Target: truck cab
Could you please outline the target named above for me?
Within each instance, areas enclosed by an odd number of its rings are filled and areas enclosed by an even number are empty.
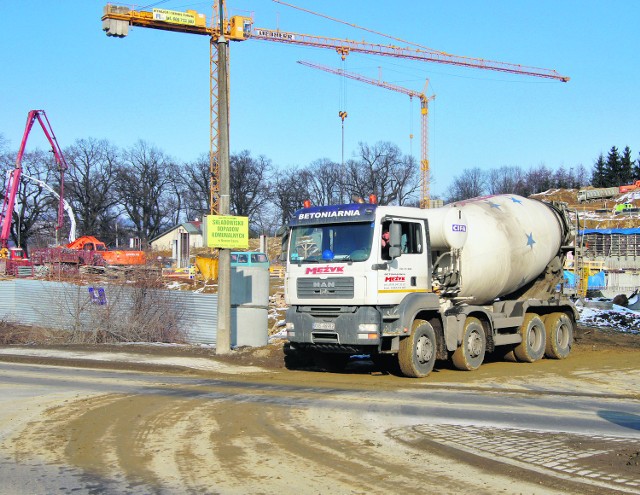
[[[290,307],[286,317],[288,337],[294,347],[304,349],[313,347],[317,351],[370,354],[380,351],[392,351],[397,342],[392,338],[408,333],[400,314],[418,298],[435,312],[439,306],[438,297],[432,293],[432,251],[429,245],[429,222],[417,208],[390,207],[373,204],[350,204],[309,208],[298,212],[290,224],[285,294],[286,300]]]
[[[28,258],[25,256],[23,248],[19,247],[10,247],[8,248],[4,248],[0,250],[0,259],[5,259],[13,261],[28,261]]]

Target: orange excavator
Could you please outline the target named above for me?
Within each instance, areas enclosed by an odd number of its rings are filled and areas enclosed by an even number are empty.
[[[105,243],[92,236],[82,236],[74,241],[66,245],[66,249],[79,250],[86,252],[90,252],[103,259],[105,264],[110,265],[144,265],[146,262],[146,257],[144,251],[112,250],[108,250]]]
[[[626,193],[634,191],[640,190],[640,180],[636,180],[633,184],[623,185],[619,186],[619,190],[620,194]]]
[[[32,250],[31,259],[34,265],[47,265],[51,264],[69,267],[91,266],[95,267],[108,266],[117,266],[121,267],[146,265],[146,257],[144,251],[109,250],[105,243],[93,236],[82,236],[64,246],[59,246]]]

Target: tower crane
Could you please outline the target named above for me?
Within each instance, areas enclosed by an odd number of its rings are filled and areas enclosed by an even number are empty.
[[[192,10],[182,12],[155,8],[150,11],[134,10],[124,6],[108,4],[103,9],[102,28],[108,36],[123,38],[128,35],[129,26],[136,26],[174,32],[178,32],[202,35],[210,37],[210,169],[211,181],[210,196],[211,212],[217,211],[218,196],[217,173],[218,134],[217,103],[218,73],[217,51],[213,48],[221,34],[227,39],[233,41],[255,40],[276,42],[292,45],[331,49],[337,52],[343,60],[351,53],[358,53],[407,59],[416,61],[437,63],[555,80],[568,83],[569,78],[553,70],[469,57],[454,55],[424,47],[419,48],[403,47],[327,37],[254,27],[252,17],[238,15],[227,18],[224,12],[219,12],[216,0],[214,2],[211,26],[206,26],[206,16]],[[218,15],[223,17],[223,23],[217,22]],[[221,33],[220,24],[225,32]],[[224,0],[221,4],[224,11]]]
[[[430,177],[430,165],[428,155],[428,102],[435,99],[435,95],[427,97],[426,92],[427,79],[424,92],[420,92],[389,83],[364,76],[360,74],[349,72],[342,69],[336,69],[327,66],[306,61],[298,61],[299,64],[366,83],[408,95],[412,99],[415,97],[420,100],[421,116],[421,157],[420,161],[421,169],[421,189],[420,208],[429,208],[430,204],[430,195],[429,191]]]

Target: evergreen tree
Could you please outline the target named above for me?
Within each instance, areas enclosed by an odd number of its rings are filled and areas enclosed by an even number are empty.
[[[633,168],[633,177],[634,181],[640,180],[640,152],[638,158],[635,162],[635,166]]]
[[[611,187],[620,185],[622,177],[621,166],[621,161],[619,152],[616,146],[612,146],[608,154],[605,169],[605,183],[604,187]]]
[[[595,163],[592,175],[591,184],[594,187],[605,187],[606,181],[606,165],[602,153],[601,153]]]
[[[619,185],[630,184],[634,181],[634,169],[633,171],[634,162],[631,157],[631,151],[629,147],[630,146],[626,146],[620,159],[621,163],[621,178],[622,182]]]

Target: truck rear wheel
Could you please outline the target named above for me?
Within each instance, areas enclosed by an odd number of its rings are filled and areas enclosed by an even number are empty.
[[[398,361],[402,374],[408,377],[423,377],[428,375],[432,370],[435,363],[437,346],[436,335],[434,329],[427,321],[421,320],[415,320],[413,324],[412,334],[400,341],[398,356]]]
[[[536,313],[527,313],[520,328],[520,333],[523,341],[514,348],[514,353],[517,359],[522,362],[533,362],[542,358],[545,352],[546,338],[546,333],[545,326],[541,318]]]
[[[457,369],[462,370],[470,371],[478,369],[481,365],[484,359],[486,348],[486,337],[483,325],[476,317],[468,317],[465,322],[462,337],[462,344],[457,348],[452,357],[453,364]]]
[[[564,359],[569,355],[573,341],[573,322],[565,313],[557,312],[545,316],[543,320],[546,332],[546,340],[545,357],[556,359]]]

